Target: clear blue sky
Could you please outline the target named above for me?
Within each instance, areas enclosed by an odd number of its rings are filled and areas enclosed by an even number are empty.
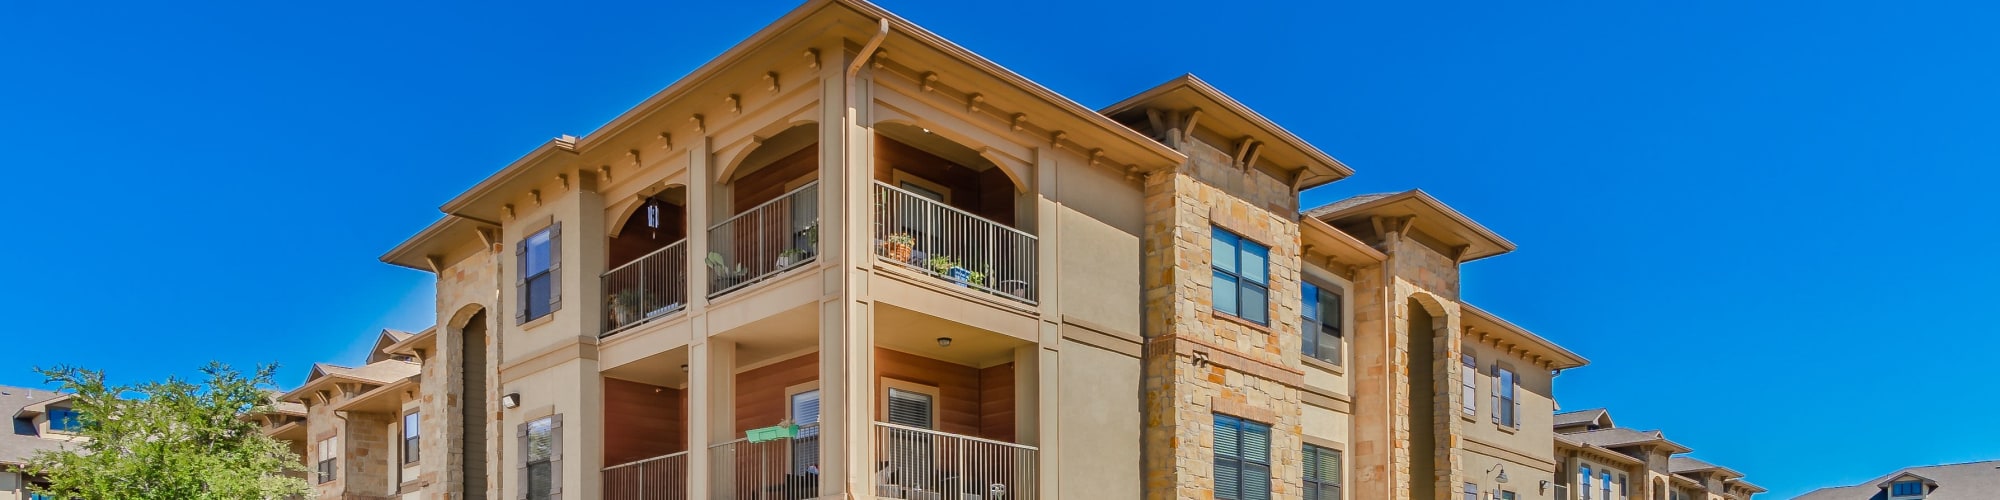
[[[1988,5],[1899,2],[1334,2],[1299,4],[1018,0],[976,10],[947,2],[886,0],[886,7],[1089,106],[1101,106],[1185,72],[1195,73],[1358,169],[1356,177],[1305,194],[1311,205],[1358,193],[1423,188],[1521,245],[1519,252],[1467,265],[1465,298],[1588,356],[1594,364],[1558,377],[1558,396],[1568,408],[1611,406],[1621,425],[1662,429],[1704,458],[1743,470],[1781,499],[1820,485],[1851,484],[1904,465],[2000,458],[2000,386],[1992,378],[2000,337],[1990,317],[2000,270],[1987,255],[2000,245],[1993,190],[2000,158],[2000,17]],[[0,295],[14,312],[0,327],[10,353],[0,384],[39,385],[28,366],[67,363],[110,368],[121,381],[188,373],[205,360],[284,363],[283,384],[296,384],[311,361],[356,361],[376,329],[429,326],[429,276],[376,262],[375,257],[438,216],[437,205],[554,134],[585,134],[795,6],[792,1],[626,3],[186,2],[120,5],[14,1],[0,15],[0,157],[9,188],[0,205],[12,215],[0,253],[13,285]]]

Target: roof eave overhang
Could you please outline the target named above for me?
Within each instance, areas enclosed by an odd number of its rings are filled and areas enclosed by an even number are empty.
[[[397,396],[398,391],[409,389],[418,385],[417,376],[410,376],[377,387],[354,397],[334,407],[334,411],[363,412],[389,412],[400,411],[402,402]]]
[[[389,354],[417,355],[416,350],[435,343],[437,327],[433,326],[408,338],[384,347],[381,352]]]
[[[1388,259],[1385,254],[1354,237],[1331,226],[1323,221],[1310,217],[1300,217],[1300,223],[1305,232],[1306,244],[1312,246],[1312,250],[1323,252],[1345,262],[1356,264],[1381,263]]]
[[[558,137],[544,143],[441,206],[440,210],[446,214],[494,224],[503,219],[505,200],[517,196],[534,183],[550,179],[564,166],[561,160],[574,159],[577,150],[574,138]]]
[[[1427,214],[1438,223],[1446,225],[1455,236],[1465,239],[1469,246],[1457,261],[1461,263],[1477,260],[1514,251],[1517,247],[1510,241],[1441,202],[1420,189],[1414,189],[1320,215],[1320,219],[1331,222],[1366,215],[1400,205],[1404,206],[1421,217]]]
[[[457,216],[447,215],[428,226],[379,257],[381,262],[426,272],[438,272],[438,268],[450,263],[443,260],[454,249],[468,238],[477,237],[480,231],[495,227],[490,224],[476,220]]]
[[[1134,110],[1153,102],[1173,96],[1184,95],[1195,100],[1204,113],[1218,111],[1243,122],[1256,132],[1254,140],[1287,148],[1297,155],[1306,159],[1306,175],[1299,180],[1298,190],[1303,190],[1340,180],[1353,175],[1354,171],[1350,167],[1201,79],[1191,74],[1185,74],[1099,110],[1099,115],[1110,116]]]
[[[1547,357],[1555,369],[1566,369],[1582,367],[1588,365],[1588,360],[1577,354],[1523,328],[1471,304],[1460,302],[1463,309],[1474,318],[1493,324],[1498,333],[1509,336],[1518,341],[1521,346],[1533,348],[1534,353]]]

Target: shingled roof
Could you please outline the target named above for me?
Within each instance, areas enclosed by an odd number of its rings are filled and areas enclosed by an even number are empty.
[[[9,465],[22,465],[39,450],[57,450],[63,441],[47,439],[39,436],[35,427],[31,421],[20,419],[13,419],[9,432],[0,433],[0,464]],[[0,413],[11,418],[28,406],[65,396],[65,394],[49,390],[0,386]]]
[[[1823,488],[1808,493],[1793,500],[1879,500],[1886,497],[1886,482],[1907,474],[1932,481],[1937,484],[1924,498],[1928,500],[1992,500],[1995,492],[2000,492],[2000,460],[1977,462],[1905,468],[1853,486]]]

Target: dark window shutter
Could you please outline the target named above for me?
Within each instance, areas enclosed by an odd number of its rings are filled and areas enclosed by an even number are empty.
[[[556,222],[550,230],[549,255],[549,309],[551,313],[561,308],[562,288],[561,274],[562,268],[561,248],[562,228],[561,222]]]
[[[564,431],[564,420],[562,414],[553,415],[550,427],[551,441],[551,455],[549,464],[550,474],[550,500],[561,500],[563,496],[563,486],[564,482],[562,476],[563,467]]]
[[[517,276],[516,285],[516,310],[514,315],[517,325],[527,322],[528,306],[528,293],[526,285],[526,274],[528,265],[527,248],[527,239],[524,238],[516,244],[517,263],[515,271]]]
[[[530,488],[528,460],[529,440],[529,423],[525,422],[517,425],[517,492],[515,496],[516,500],[527,500]]]

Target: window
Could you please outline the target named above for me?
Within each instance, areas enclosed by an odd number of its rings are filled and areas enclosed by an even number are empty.
[[[819,429],[816,425],[820,417],[820,390],[812,389],[791,394],[788,402],[790,417],[795,424],[802,425],[797,439],[791,440],[792,464],[792,473],[797,474],[816,473],[819,456],[819,449],[817,437]]]
[[[1480,500],[1479,495],[1479,489],[1476,483],[1466,482],[1463,487],[1463,496],[1464,500]]]
[[[888,389],[886,414],[888,423],[924,429],[934,428],[935,400],[933,395],[911,390],[906,390],[892,387]]]
[[[1627,476],[1621,472],[1617,477],[1618,483],[1618,489],[1620,498],[1629,498],[1629,491],[1627,488]]]
[[[1219,228],[1212,228],[1212,302],[1215,310],[1259,324],[1268,324],[1268,248]]]
[[[1461,357],[1462,366],[1461,375],[1462,413],[1467,416],[1477,416],[1477,372],[1475,356],[1469,353],[1463,353]]]
[[[1214,457],[1215,499],[1220,500],[1267,500],[1271,499],[1270,448],[1270,428],[1266,425],[1222,414],[1214,414]]]
[[[1302,303],[1303,321],[1301,331],[1303,342],[1302,352],[1310,357],[1338,365],[1341,361],[1342,333],[1342,315],[1341,296],[1333,289],[1308,283],[1302,283]]]
[[[318,460],[317,465],[318,483],[326,483],[337,479],[338,473],[337,465],[340,452],[338,435],[320,440],[317,444],[317,454]]]
[[[1581,480],[1579,491],[1579,500],[1589,500],[1591,497],[1591,486],[1592,472],[1590,466],[1580,466]]]
[[[1504,490],[1499,492],[1499,498],[1502,500],[1517,500],[1516,492],[1510,491],[1506,491]]]
[[[518,309],[516,313],[517,324],[543,317],[560,308],[560,247],[561,227],[559,223],[531,235],[517,244],[517,257],[519,276],[517,283]]]
[[[1906,481],[1900,482],[1892,483],[1891,492],[1891,496],[1921,496],[1925,494],[1923,482],[1918,481]]]
[[[420,414],[415,411],[404,415],[402,425],[403,457],[403,464],[413,464],[418,462],[420,457]]]
[[[1495,364],[1493,368],[1495,380],[1492,391],[1493,397],[1493,419],[1495,423],[1518,428],[1520,424],[1518,417],[1518,401],[1516,397],[1516,390],[1517,380],[1515,374],[1511,369]]]
[[[1303,462],[1304,500],[1341,500],[1341,453],[1336,450],[1305,444],[1302,458]]]
[[[1601,471],[1602,489],[1602,497],[1606,500],[1611,500],[1615,497],[1612,496],[1613,482],[1613,473],[1607,470],[1605,471]]]
[[[48,425],[49,431],[64,432],[75,432],[81,430],[81,422],[78,413],[70,408],[52,408],[47,411]]]
[[[522,454],[521,488],[527,500],[552,500],[560,498],[560,460],[562,444],[560,414],[538,419],[522,424],[519,432]]]

